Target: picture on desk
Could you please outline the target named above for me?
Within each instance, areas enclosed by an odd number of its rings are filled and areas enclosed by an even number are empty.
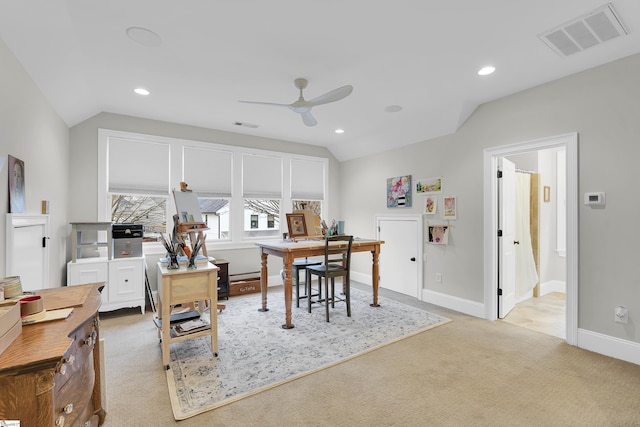
[[[286,213],[287,222],[289,233],[289,237],[293,238],[298,237],[305,237],[308,235],[306,225],[304,214],[300,213]]]

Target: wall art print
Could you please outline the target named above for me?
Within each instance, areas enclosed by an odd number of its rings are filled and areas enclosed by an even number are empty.
[[[428,233],[428,239],[429,243],[439,245],[448,245],[448,234],[449,236],[448,228],[450,227],[443,225],[428,226],[429,235]]]
[[[451,220],[455,220],[457,217],[457,204],[455,196],[447,196],[443,198],[443,219]]]
[[[429,215],[433,215],[436,213],[437,209],[437,198],[434,196],[426,196],[424,199],[424,212],[422,213]]]
[[[10,155],[8,157],[9,183],[9,199],[10,213],[25,213],[25,166],[23,161]]]
[[[387,208],[407,208],[412,206],[412,194],[411,175],[406,175],[404,176],[396,177],[387,179]]]
[[[416,193],[442,193],[442,177],[434,177],[432,178],[425,178],[417,179],[415,183]]]

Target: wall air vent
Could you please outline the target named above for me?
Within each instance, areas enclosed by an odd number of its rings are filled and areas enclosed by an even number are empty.
[[[577,53],[615,38],[627,35],[628,31],[625,28],[615,12],[611,3],[606,5],[572,21],[566,23],[549,31],[538,35],[541,40],[559,55],[564,57]]]
[[[259,126],[260,125],[244,122],[234,122],[234,125],[244,127],[254,128],[258,128]]]

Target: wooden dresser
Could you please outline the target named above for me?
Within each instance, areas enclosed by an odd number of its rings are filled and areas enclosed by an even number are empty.
[[[45,309],[49,311],[60,308],[73,307],[72,313],[65,319],[23,326],[21,335],[0,355],[0,420],[20,420],[23,427],[63,426],[81,426],[92,427],[102,425],[107,414],[102,407],[100,362],[99,319],[98,315],[101,299],[100,291],[105,284],[97,283],[84,285],[44,290],[37,293],[43,297]]]

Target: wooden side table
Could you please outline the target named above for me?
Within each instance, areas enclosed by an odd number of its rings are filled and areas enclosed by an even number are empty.
[[[169,370],[170,354],[170,343],[203,336],[210,336],[212,353],[215,358],[218,354],[217,327],[217,278],[218,267],[210,263],[205,266],[200,266],[196,269],[187,269],[183,266],[178,270],[168,270],[164,264],[158,262],[158,271],[162,279],[158,282],[159,290],[158,312],[160,315],[158,324],[161,330],[161,342],[163,366]],[[171,307],[178,304],[190,303],[196,301],[209,301],[210,329],[171,337]],[[198,309],[202,315],[204,309],[204,304],[198,304]]]

